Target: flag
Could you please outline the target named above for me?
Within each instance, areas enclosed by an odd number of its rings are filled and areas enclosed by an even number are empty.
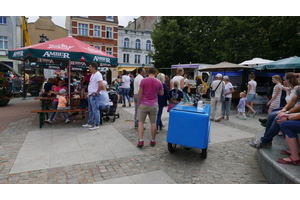
[[[31,45],[29,36],[27,28],[27,24],[25,20],[25,16],[22,16],[22,33],[24,33],[23,35],[26,42],[26,45],[24,46],[29,46]]]

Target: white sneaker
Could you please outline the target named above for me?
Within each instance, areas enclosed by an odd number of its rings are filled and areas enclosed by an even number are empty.
[[[71,122],[70,121],[68,118],[65,122],[66,124]]]
[[[44,121],[47,123],[52,124],[51,120],[49,119]]]
[[[99,129],[99,126],[94,126],[91,128],[88,129],[92,131],[94,130]]]
[[[83,125],[82,126],[82,127],[87,128],[92,128],[93,126],[89,124],[85,124]]]
[[[54,118],[53,117],[52,121],[56,122],[56,119]]]

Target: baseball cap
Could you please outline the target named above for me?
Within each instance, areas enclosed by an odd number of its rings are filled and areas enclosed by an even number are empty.
[[[66,93],[66,90],[65,89],[61,89],[59,92],[59,94],[61,94]]]
[[[222,78],[222,73],[221,75],[220,73],[215,76],[215,77]]]

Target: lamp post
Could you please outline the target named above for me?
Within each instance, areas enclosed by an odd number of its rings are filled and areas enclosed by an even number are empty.
[[[39,44],[40,43],[41,43],[45,42],[49,40],[47,37],[48,36],[46,36],[43,34],[39,36],[40,38]]]

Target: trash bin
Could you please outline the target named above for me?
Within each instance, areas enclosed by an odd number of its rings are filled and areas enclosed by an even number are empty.
[[[166,140],[168,144],[168,149],[172,154],[175,150],[177,145],[181,145],[187,147],[203,149],[202,150],[201,158],[206,158],[207,154],[207,149],[209,141],[210,127],[211,122],[209,118],[210,114],[210,105],[206,104],[205,108],[201,111],[197,109],[197,107],[192,106],[187,103],[180,103],[174,107],[170,112],[168,129],[167,136]]]

